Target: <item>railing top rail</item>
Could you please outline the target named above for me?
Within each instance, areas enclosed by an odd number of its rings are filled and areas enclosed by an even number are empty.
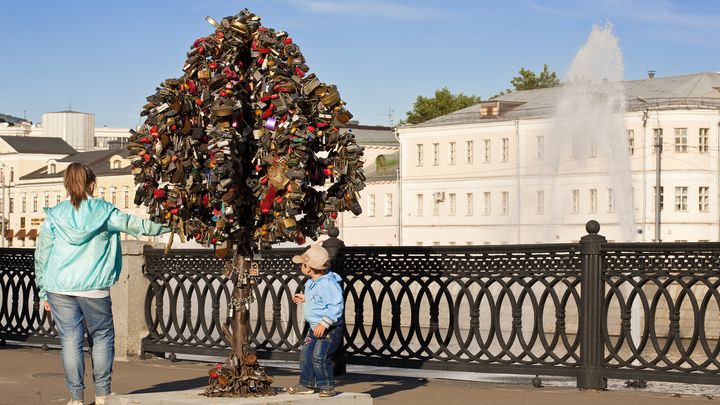
[[[501,254],[521,254],[534,253],[538,254],[547,253],[567,252],[580,253],[579,244],[568,243],[564,244],[544,244],[500,245],[483,245],[427,246],[349,246],[344,248],[345,253],[350,255],[367,254],[372,255],[385,254],[389,255],[400,254]],[[205,256],[214,254],[212,249],[174,249],[170,251],[173,256]],[[303,250],[304,246],[294,248],[274,248],[260,253],[264,256],[287,256],[294,255]],[[164,250],[160,248],[154,248],[147,246],[144,250],[144,254],[152,256],[164,255]]]
[[[674,242],[644,243],[607,243],[602,245],[600,249],[604,252],[619,251],[623,251],[652,252],[680,252],[695,251],[720,252],[720,242]]]

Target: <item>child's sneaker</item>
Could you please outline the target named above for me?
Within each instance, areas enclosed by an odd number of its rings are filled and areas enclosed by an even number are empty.
[[[336,395],[334,388],[325,388],[327,389],[322,389],[319,394],[319,397],[332,397]]]
[[[314,394],[314,389],[307,387],[304,386],[300,384],[295,384],[297,385],[288,388],[287,390],[290,394],[297,395],[303,395]]]

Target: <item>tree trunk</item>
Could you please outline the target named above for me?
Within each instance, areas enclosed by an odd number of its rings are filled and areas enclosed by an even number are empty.
[[[238,302],[242,304],[235,308],[235,311],[231,326],[232,332],[232,338],[231,345],[237,357],[241,360],[248,349],[248,336],[250,331],[250,327],[249,316],[250,318],[249,304],[247,300],[250,295],[250,286],[249,279],[246,278],[247,272],[245,259],[242,255],[238,255],[236,259],[235,268],[239,270],[238,279],[245,279],[247,282],[239,288],[236,282],[232,294],[233,302]]]

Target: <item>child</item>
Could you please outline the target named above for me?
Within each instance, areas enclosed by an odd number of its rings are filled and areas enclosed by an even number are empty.
[[[305,294],[300,293],[294,295],[293,302],[297,304],[307,301],[304,310],[305,319],[310,325],[300,356],[300,365],[301,371],[299,384],[287,389],[290,394],[313,394],[316,388],[320,389],[319,397],[331,397],[335,395],[333,370],[331,359],[341,340],[344,329],[343,321],[344,305],[342,290],[340,284],[340,277],[335,273],[328,270],[330,265],[330,258],[327,250],[317,243],[312,246],[301,255],[294,256],[291,261],[301,265],[300,270],[302,274],[310,278],[305,287]]]

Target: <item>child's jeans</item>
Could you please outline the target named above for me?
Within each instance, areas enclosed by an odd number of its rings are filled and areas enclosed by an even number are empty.
[[[308,330],[300,357],[300,367],[301,371],[300,380],[300,384],[306,387],[322,389],[334,388],[334,381],[332,361],[332,355],[337,349],[340,343],[344,329],[343,323],[333,325],[322,338],[316,338],[313,334],[312,328]]]

